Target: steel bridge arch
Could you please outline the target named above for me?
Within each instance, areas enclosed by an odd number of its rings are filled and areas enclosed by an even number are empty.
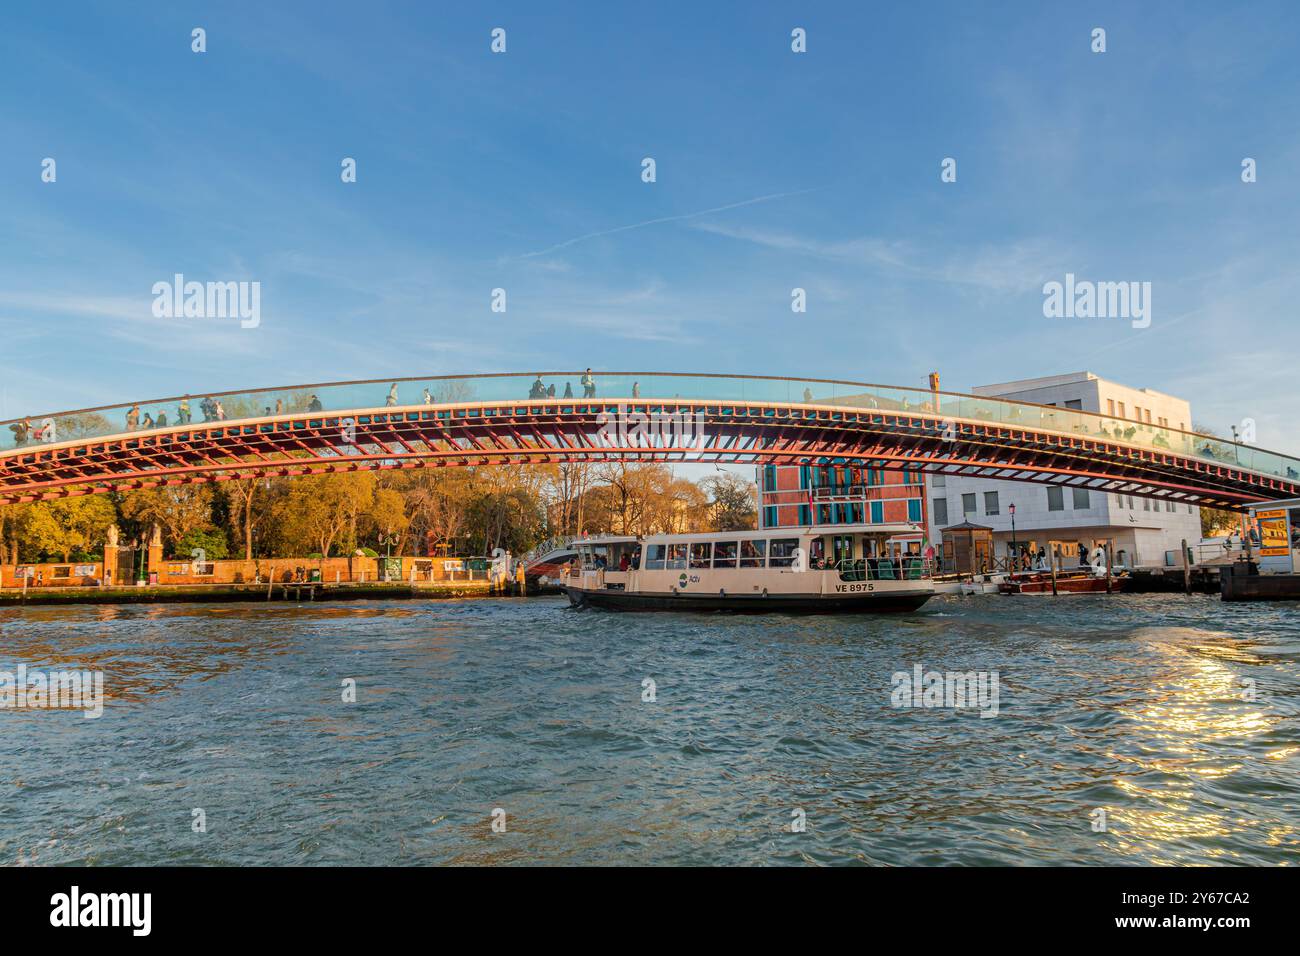
[[[672,398],[482,400],[296,412],[98,436],[0,451],[0,505],[189,483],[383,469],[503,464],[513,462],[636,461],[803,464],[856,463],[924,472],[1052,484],[1240,510],[1253,503],[1300,496],[1300,480],[1163,448],[1141,446],[1116,439],[905,408],[869,408],[840,403]],[[661,438],[655,445],[633,431],[634,440],[608,425],[638,415],[688,419],[702,425],[702,438],[683,448]],[[965,396],[985,404],[998,400]]]

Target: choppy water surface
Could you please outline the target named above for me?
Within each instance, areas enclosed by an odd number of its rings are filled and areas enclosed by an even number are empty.
[[[560,599],[355,604],[36,608],[0,611],[0,668],[82,666],[105,670],[109,700],[101,720],[66,711],[0,710],[0,864],[430,864],[435,863],[872,864],[1282,864],[1300,860],[1300,705],[1300,606],[1224,605],[1217,598],[1172,596],[937,598],[916,614],[874,617],[760,617],[570,612]],[[891,675],[920,663],[927,669],[999,671],[999,716],[985,719],[975,710],[892,708]],[[807,832],[788,832],[794,807],[806,811]],[[344,678],[357,680],[358,702],[341,701]],[[506,833],[491,831],[493,808],[506,810]],[[192,831],[192,809],[204,808],[207,833]],[[1092,832],[1096,808],[1105,808],[1108,832]],[[641,701],[646,677],[655,680],[657,701]]]

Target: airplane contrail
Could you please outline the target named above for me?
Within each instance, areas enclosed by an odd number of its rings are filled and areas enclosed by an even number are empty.
[[[721,206],[684,214],[662,217],[585,234],[559,243],[542,250],[526,253],[517,258],[521,259],[542,256],[586,240],[641,228],[652,225],[685,220],[777,199],[809,193],[821,187],[763,195]]]

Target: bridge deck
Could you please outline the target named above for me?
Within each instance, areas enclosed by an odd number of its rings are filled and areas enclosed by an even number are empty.
[[[1300,459],[1210,437],[1073,410],[921,389],[830,381],[638,374],[601,374],[588,390],[578,373],[547,373],[540,381],[613,396],[521,398],[537,388],[532,376],[490,376],[345,383],[214,394],[226,419],[140,428],[139,423],[185,410],[185,397],[45,415],[0,425],[0,504],[178,483],[375,468],[623,459],[676,461],[818,463],[850,461],[944,473],[1072,485],[1229,508],[1300,495]],[[198,399],[188,399],[190,417],[203,417]]]

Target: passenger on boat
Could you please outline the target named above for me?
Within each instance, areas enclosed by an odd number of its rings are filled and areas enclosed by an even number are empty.
[[[620,559],[619,567],[619,571],[624,572],[629,570],[631,562],[630,556],[625,552]]]

